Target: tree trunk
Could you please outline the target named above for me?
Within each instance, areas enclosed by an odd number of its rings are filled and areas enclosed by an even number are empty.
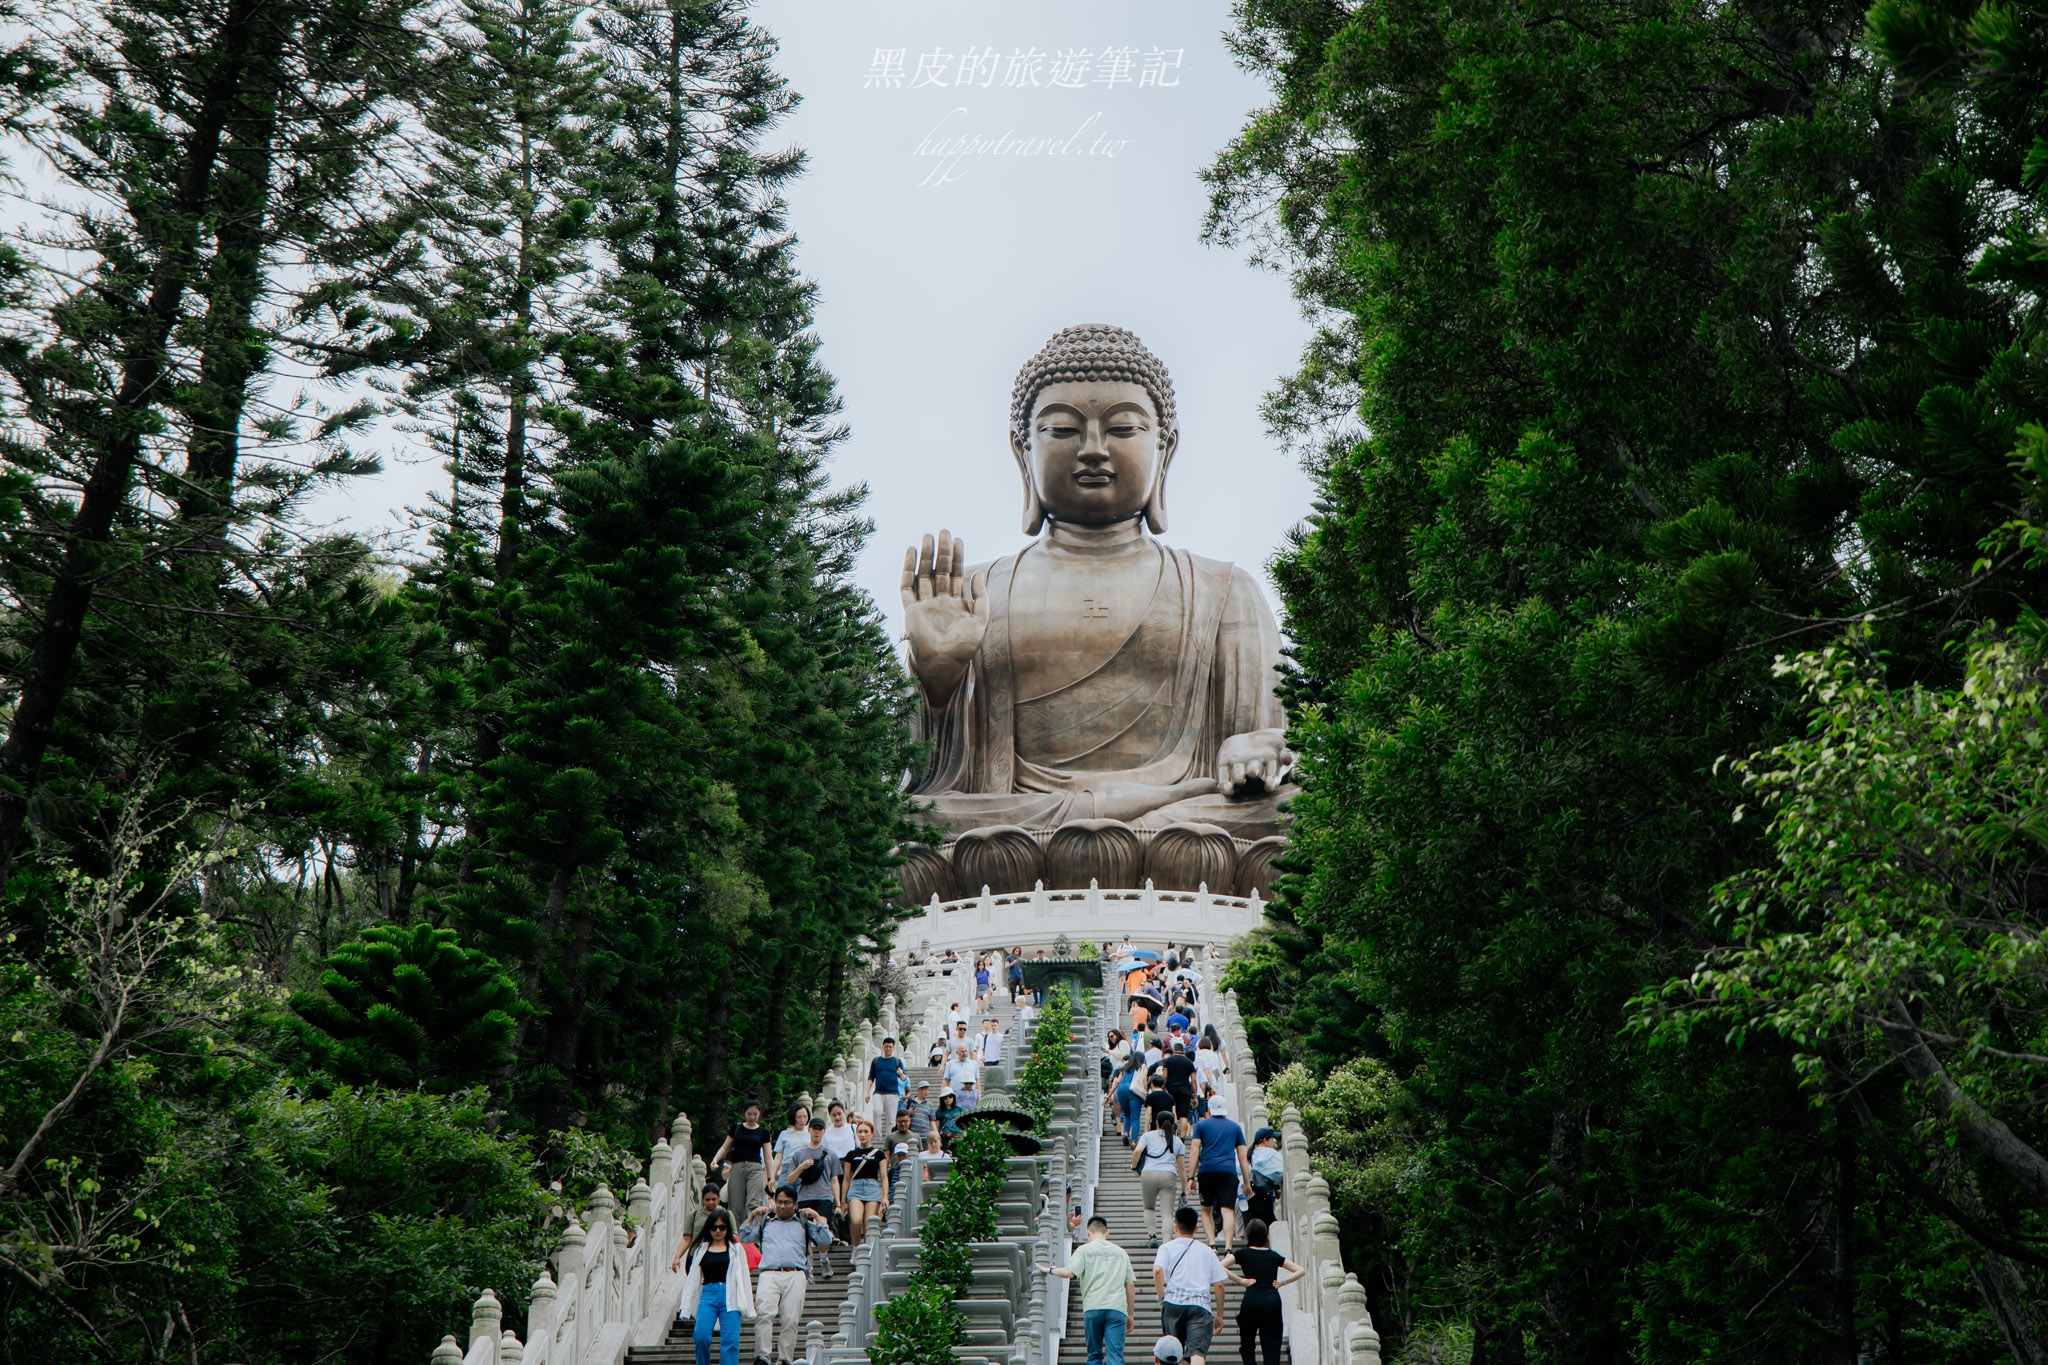
[[[208,585],[218,584],[227,523],[231,515],[239,455],[239,431],[252,378],[263,366],[255,359],[265,339],[252,322],[262,285],[282,70],[277,49],[267,45],[252,54],[245,122],[239,122],[222,150],[216,192],[221,212],[206,283],[207,307],[198,386],[186,406],[192,425],[188,439],[186,481],[180,496],[180,517],[210,543],[199,554],[208,559]]]
[[[534,956],[524,965],[523,986],[526,999],[541,1009],[540,990],[543,968],[554,945],[573,881],[575,866],[564,862],[557,867],[551,879],[539,926],[540,944]],[[515,1052],[522,1049],[530,1027],[538,1015],[528,1015],[515,1026],[513,1044]]]
[[[832,953],[826,984],[823,1014],[823,1040],[828,1056],[838,1054],[843,1027],[843,1002],[846,971],[846,952],[842,949],[835,949]]]
[[[579,897],[577,910],[568,917],[569,934],[559,961],[565,987],[564,1000],[550,1014],[543,1056],[549,1068],[538,1106],[539,1128],[544,1133],[582,1124],[571,1108],[577,1089],[575,1082],[579,1068],[581,1034],[588,1000],[588,965],[595,928],[595,917],[588,908],[588,897]]]
[[[2042,1205],[2048,1206],[2048,1159],[1957,1085],[1926,1043],[1904,1002],[1894,1002],[1893,1019],[1885,1028],[1887,1041],[1909,1075],[1920,1083],[1961,1137]]]
[[[161,398],[169,338],[192,278],[201,220],[205,217],[224,130],[244,99],[250,56],[263,41],[282,46],[284,24],[259,24],[264,0],[231,0],[215,41],[215,61],[193,115],[170,211],[165,243],[152,270],[147,304],[127,320],[121,385],[111,406],[43,612],[36,641],[16,676],[18,697],[6,738],[0,745],[0,885],[6,881],[38,783],[40,771],[71,676],[93,594],[93,576],[120,508],[125,504],[151,410]]]
[[[1859,1203],[1855,1120],[1843,1105],[1837,1104],[1835,1116],[1835,1182],[1831,1264],[1829,1282],[1831,1328],[1829,1354],[1830,1365],[1858,1365],[1856,1246],[1854,1236]]]
[[[785,919],[778,927],[776,938],[777,959],[771,971],[763,1030],[764,1058],[767,1075],[771,1082],[779,1084],[784,1059],[787,1015],[786,1002],[798,950],[793,940],[793,927]]]
[[[704,1106],[707,1129],[703,1140],[707,1151],[714,1151],[730,1123],[730,1106],[728,1101],[729,1037],[733,994],[727,969],[730,958],[721,943],[718,951],[709,955],[709,1004],[702,1039]]]

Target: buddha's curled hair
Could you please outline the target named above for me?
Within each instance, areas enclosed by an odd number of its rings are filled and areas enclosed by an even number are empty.
[[[1014,385],[1010,417],[1012,436],[1021,444],[1028,443],[1031,408],[1040,392],[1049,385],[1070,382],[1128,382],[1144,386],[1159,416],[1161,443],[1171,442],[1177,429],[1173,388],[1165,366],[1132,332],[1107,324],[1086,324],[1065,328],[1053,336],[1042,349],[1021,367]]]

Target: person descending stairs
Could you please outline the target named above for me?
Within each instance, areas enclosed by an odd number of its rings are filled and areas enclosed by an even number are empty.
[[[807,1338],[808,1324],[815,1321],[823,1324],[827,1339],[838,1330],[839,1310],[848,1293],[848,1282],[852,1261],[851,1248],[836,1242],[830,1249],[832,1280],[814,1275],[806,1291],[802,1316],[803,1334],[791,1349],[784,1351],[785,1358],[796,1358]],[[695,1357],[691,1334],[692,1325],[679,1320],[672,1323],[664,1343],[653,1347],[632,1347],[627,1352],[628,1365],[694,1365]],[[755,1360],[755,1328],[753,1322],[744,1322],[741,1331],[740,1365],[748,1365]],[[711,1358],[714,1364],[719,1360],[718,1345],[714,1340]],[[778,1340],[778,1351],[785,1350]]]

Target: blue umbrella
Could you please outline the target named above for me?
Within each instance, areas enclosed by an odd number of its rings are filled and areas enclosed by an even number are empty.
[[[1120,973],[1125,973],[1146,966],[1147,964],[1135,958],[1131,958],[1117,964],[1114,970]]]
[[[1162,955],[1156,951],[1140,949],[1134,949],[1129,955],[1130,957],[1150,962],[1156,962],[1162,960]]]

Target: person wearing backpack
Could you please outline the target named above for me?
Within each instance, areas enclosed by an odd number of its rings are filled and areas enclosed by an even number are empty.
[[[1148,1231],[1154,1230],[1153,1213],[1157,1210],[1158,1222],[1148,1245],[1156,1249],[1172,1232],[1171,1220],[1177,1205],[1177,1193],[1186,1185],[1185,1146],[1178,1134],[1178,1121],[1169,1109],[1158,1115],[1153,1129],[1139,1143],[1133,1155],[1130,1168],[1141,1176],[1141,1197]]]
[[[1281,1134],[1270,1126],[1259,1129],[1254,1139],[1249,1158],[1251,1169],[1251,1189],[1247,1212],[1249,1218],[1262,1221],[1270,1225],[1277,1221],[1275,1201],[1284,1183],[1284,1160],[1280,1147]]]

